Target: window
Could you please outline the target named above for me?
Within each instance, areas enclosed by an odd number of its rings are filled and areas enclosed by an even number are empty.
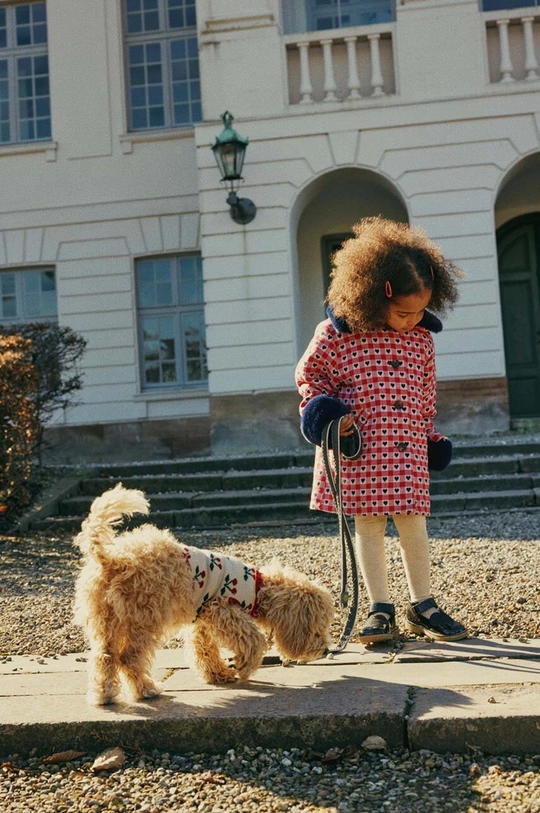
[[[507,10],[509,9],[536,6],[540,5],[540,0],[480,0],[481,11],[486,11]]]
[[[202,120],[195,0],[124,0],[126,43],[126,59],[128,83],[130,130],[138,130],[189,126]]]
[[[200,255],[137,260],[136,267],[137,292],[143,388],[185,387],[205,384],[208,378],[206,356],[204,311],[203,303],[202,266]]]
[[[306,0],[302,3],[295,0],[284,0],[283,11],[285,33],[296,33],[310,31],[314,31],[389,22],[395,20],[395,8],[396,0]]]
[[[0,324],[11,325],[24,322],[41,321],[56,321],[57,315],[57,299],[55,273],[54,269],[34,269],[22,270],[14,269],[0,272]]]
[[[50,101],[47,38],[46,6],[43,1],[16,5],[0,5],[0,143],[26,142],[51,139]]]

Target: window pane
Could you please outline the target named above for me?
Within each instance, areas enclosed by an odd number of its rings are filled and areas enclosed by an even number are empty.
[[[183,334],[184,350],[186,362],[186,377],[187,381],[192,383],[207,380],[207,368],[204,319],[202,312],[192,312],[184,315],[183,320]]]
[[[142,335],[141,362],[143,383],[149,386],[184,384],[203,384],[207,379],[204,312],[202,307],[203,295],[202,264],[200,256],[193,255],[139,260],[136,264],[137,297]]]
[[[6,11],[5,7],[0,9],[0,48],[5,48],[7,45],[7,30]]]
[[[17,316],[17,312],[15,292],[15,274],[3,272],[4,273],[0,273],[0,317],[4,318],[8,318]]]
[[[55,278],[55,271],[51,269],[47,270],[36,269],[0,273],[0,318],[16,318],[24,321],[39,320],[55,320],[57,315],[57,298]]]
[[[165,123],[164,95],[162,78],[161,47],[159,43],[153,43],[140,46],[131,46],[128,51],[128,55],[130,63],[130,86],[132,129],[138,129],[153,127],[162,127]]]
[[[174,328],[174,321],[172,317],[144,317],[142,321],[143,333],[143,352],[145,381],[150,384],[175,382],[177,379]]]
[[[180,126],[186,126],[201,120],[199,72],[198,58],[189,57],[197,43],[196,38],[182,40],[172,40],[170,46],[173,103],[173,124]]]
[[[50,98],[48,68],[48,60],[47,55],[17,58],[17,89],[19,100],[18,108],[19,112],[20,131],[19,136],[21,141],[26,141],[38,139],[47,139],[51,138],[50,113]]]
[[[145,308],[157,306],[166,306],[174,304],[174,299],[172,279],[173,270],[172,265],[172,261],[168,259],[148,261],[140,261],[137,265],[137,282],[139,306]]]
[[[126,29],[128,33],[136,33],[153,31],[157,31],[160,27],[158,5],[158,0],[126,0],[125,5],[125,9]]]
[[[534,6],[538,5],[538,0],[483,0],[482,7],[482,11],[489,11],[510,9],[524,7]]]
[[[10,107],[8,99],[9,93],[8,68],[8,60],[0,60],[0,141],[3,143],[9,142],[11,137],[10,120]]]
[[[39,44],[43,44],[47,42],[46,16],[46,7],[45,3],[34,3],[21,5],[15,7],[15,19],[16,41],[17,46],[25,46]]]
[[[392,0],[326,0],[322,2],[318,0],[306,0],[307,30],[313,31],[354,26],[360,26],[388,22],[394,19],[393,5]]]
[[[24,308],[24,316],[28,318],[45,317],[57,316],[57,303],[56,294],[55,275],[53,271],[28,271],[26,272],[21,272],[23,284]]]
[[[193,27],[196,25],[195,4],[195,0],[168,0],[168,11],[169,27],[177,29],[187,27]]]

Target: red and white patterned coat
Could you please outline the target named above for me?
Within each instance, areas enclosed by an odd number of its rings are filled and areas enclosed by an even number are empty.
[[[339,399],[354,416],[362,441],[362,452],[357,460],[342,459],[340,471],[343,507],[348,516],[408,514],[429,515],[430,507],[427,438],[437,441],[445,436],[434,430],[436,387],[434,344],[430,331],[420,327],[401,333],[389,328],[357,333],[340,333],[328,318],[317,326],[313,339],[296,367],[296,381],[302,399],[300,413],[315,396],[324,395]],[[325,472],[321,449],[317,446],[310,508],[335,513],[335,507]]]

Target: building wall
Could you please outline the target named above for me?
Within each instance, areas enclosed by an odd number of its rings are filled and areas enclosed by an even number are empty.
[[[500,83],[498,26],[479,12],[477,0],[415,0],[398,5],[396,22],[381,28],[381,60],[389,95],[369,96],[369,29],[358,33],[362,97],[299,105],[299,59],[294,36],[283,36],[279,0],[200,0],[197,4],[204,122],[191,129],[127,133],[120,0],[47,0],[53,115],[53,143],[0,147],[1,216],[0,267],[53,263],[57,270],[60,320],[88,338],[81,402],[56,420],[66,425],[48,433],[57,448],[76,448],[79,457],[101,460],[119,454],[118,437],[136,438],[145,456],[299,445],[294,367],[322,312],[320,238],[324,233],[347,232],[359,216],[382,213],[420,225],[465,272],[460,301],[436,339],[443,428],[475,433],[505,429],[509,423],[497,264],[496,227],[518,214],[540,209],[537,178],[540,172],[540,81],[524,79],[525,59],[519,12],[512,11],[511,46],[517,81]],[[209,367],[208,391],[145,394],[139,381],[134,279],[135,258],[192,250],[202,253]],[[241,193],[257,204],[256,220],[242,227],[231,220],[210,146],[222,128],[220,116],[227,108],[235,115],[235,126],[249,141]],[[324,84],[321,52],[312,36],[313,71],[321,89]],[[342,44],[335,55],[339,82],[347,82]]]

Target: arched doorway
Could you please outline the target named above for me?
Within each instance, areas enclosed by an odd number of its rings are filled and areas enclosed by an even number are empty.
[[[320,176],[303,189],[295,204],[292,218],[293,232],[297,240],[292,250],[296,255],[296,309],[298,353],[302,353],[313,335],[314,328],[325,316],[324,304],[330,269],[329,256],[351,233],[352,225],[363,217],[378,215],[401,222],[408,222],[408,213],[397,189],[385,178],[370,170],[353,167],[335,170]]]
[[[512,419],[540,418],[540,213],[532,213],[515,218],[501,226],[497,233],[499,273],[506,367],[508,381],[510,414]]]

